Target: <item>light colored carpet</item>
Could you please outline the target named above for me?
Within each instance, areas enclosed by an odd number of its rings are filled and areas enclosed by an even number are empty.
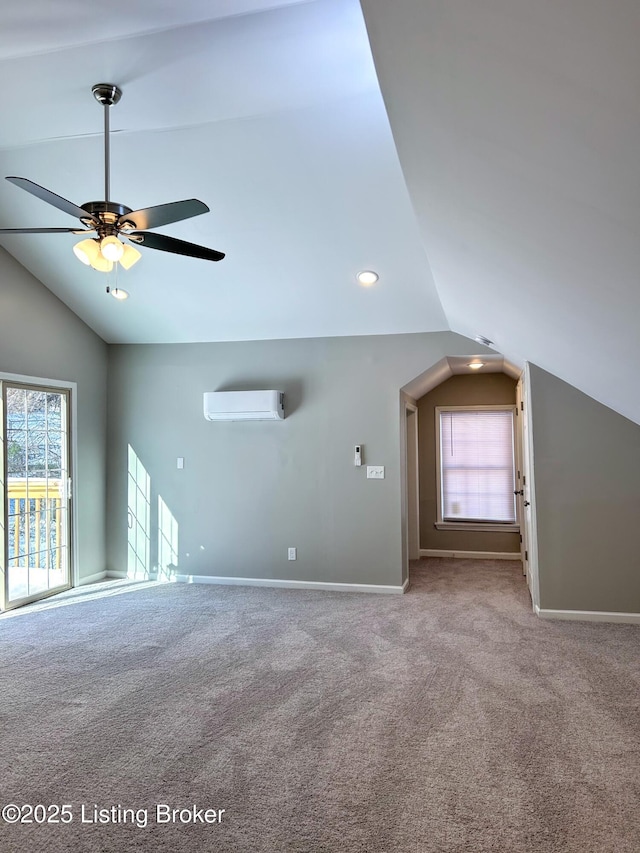
[[[52,606],[0,618],[1,803],[72,804],[74,822],[68,825],[10,825],[0,822],[0,851],[210,851],[248,853],[351,851],[355,853],[637,853],[640,849],[640,630],[637,626],[542,622],[534,616],[517,562],[422,560],[407,596],[392,596],[176,584],[134,587],[116,584],[111,595],[91,600],[86,588]],[[157,804],[225,809],[220,825],[157,824],[153,807]],[[81,804],[87,811],[115,806],[147,810],[148,824],[81,824]]]

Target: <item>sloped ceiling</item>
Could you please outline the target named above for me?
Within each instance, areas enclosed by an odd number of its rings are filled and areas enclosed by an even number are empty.
[[[636,374],[640,304],[640,5],[634,0],[393,0],[321,0],[285,3],[268,0],[114,0],[99,13],[85,0],[5,0],[0,6],[0,175],[23,175],[78,203],[103,197],[102,113],[89,92],[95,82],[115,82],[125,93],[112,112],[112,199],[134,208],[196,196],[208,204],[212,213],[161,229],[166,234],[224,250],[228,257],[218,265],[146,250],[139,264],[112,283],[131,291],[131,299],[121,304],[105,295],[106,277],[80,265],[72,255],[73,235],[2,236],[0,243],[109,342],[205,341],[453,330],[471,337],[484,334],[514,366],[531,360],[640,424]],[[69,226],[74,220],[0,179],[0,226]],[[374,267],[382,277],[367,290],[354,283],[357,270]]]
[[[216,264],[146,249],[140,263],[110,282],[131,292],[126,304],[105,295],[106,276],[80,264],[72,254],[74,235],[1,236],[1,244],[109,342],[209,341],[430,331],[448,329],[405,186],[374,69],[361,10],[357,0],[327,0],[279,5],[261,0],[239,2],[116,0],[99,8],[85,1],[5,0],[0,6],[0,73],[5,86],[0,92],[0,175],[24,176],[79,204],[103,198],[103,109],[92,99],[91,86],[98,82],[116,83],[123,89],[122,101],[111,109],[111,199],[135,209],[194,196],[209,205],[211,213],[158,230],[176,237],[225,251],[226,259]],[[0,179],[0,227],[75,226],[76,220]],[[366,290],[355,282],[357,272],[371,267],[381,275],[378,284]]]
[[[452,330],[472,337],[479,332],[489,338],[512,360],[534,362],[639,423],[640,397],[637,370],[640,346],[640,5],[634,0],[485,0],[363,0],[362,4],[382,93],[439,295]]]

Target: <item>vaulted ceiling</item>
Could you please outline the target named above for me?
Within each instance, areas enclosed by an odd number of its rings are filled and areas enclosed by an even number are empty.
[[[270,0],[114,0],[99,13],[85,0],[5,0],[0,7],[0,111],[0,175],[22,175],[79,204],[103,197],[102,111],[90,94],[94,82],[113,82],[123,89],[123,100],[111,110],[111,198],[134,209],[195,196],[210,206],[211,213],[160,229],[163,233],[222,250],[228,257],[216,264],[145,249],[139,265],[109,277],[81,265],[73,255],[74,234],[1,236],[0,244],[109,342],[209,341],[452,330],[469,336],[484,335],[514,364],[533,361],[639,423],[636,371],[640,309],[640,6],[633,0],[486,0],[321,0],[283,3]],[[73,226],[71,218],[5,181],[0,181],[0,227]],[[358,270],[371,268],[381,274],[377,285],[364,289],[354,280]],[[132,298],[120,304],[105,294],[106,283],[128,289]]]

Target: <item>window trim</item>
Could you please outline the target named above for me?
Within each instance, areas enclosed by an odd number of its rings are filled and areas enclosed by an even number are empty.
[[[441,423],[440,416],[442,412],[461,411],[512,411],[513,430],[514,474],[517,466],[516,455],[516,418],[517,408],[515,404],[498,404],[500,405],[435,406],[436,469],[437,518],[434,527],[439,530],[461,530],[477,532],[493,532],[516,533],[520,531],[520,527],[517,517],[515,522],[477,521],[444,521],[442,515],[442,471],[441,448]]]

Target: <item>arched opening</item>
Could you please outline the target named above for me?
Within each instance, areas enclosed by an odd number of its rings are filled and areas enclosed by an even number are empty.
[[[534,603],[530,515],[531,497],[527,455],[524,451],[527,438],[523,433],[524,413],[522,371],[498,354],[445,357],[401,388],[401,430],[403,475],[403,525],[405,581],[409,579],[411,565],[417,568],[416,560],[433,557],[520,560]],[[507,493],[516,492],[511,502],[512,514],[500,515],[494,519],[481,517],[476,522],[461,509],[459,521],[447,514],[441,501],[446,482],[440,445],[440,418],[455,414],[459,423],[469,414],[479,415],[480,421],[501,413],[505,415],[496,419],[512,423],[512,469],[507,473],[512,480]],[[492,469],[490,477],[498,477]]]

